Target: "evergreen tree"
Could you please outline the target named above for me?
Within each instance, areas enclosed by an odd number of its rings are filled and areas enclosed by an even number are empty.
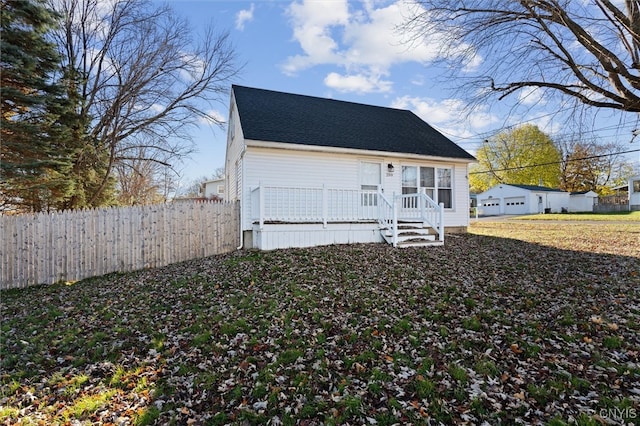
[[[67,177],[71,164],[68,152],[60,143],[68,136],[68,128],[60,119],[69,112],[67,101],[61,86],[53,81],[59,69],[60,60],[55,45],[47,41],[47,33],[56,23],[56,16],[47,9],[40,0],[2,0],[1,18],[2,36],[0,41],[1,61],[0,87],[1,109],[1,133],[0,168],[2,175],[0,186],[0,202],[4,209],[17,208],[23,210],[38,211],[46,209],[68,196],[73,191],[73,185]]]

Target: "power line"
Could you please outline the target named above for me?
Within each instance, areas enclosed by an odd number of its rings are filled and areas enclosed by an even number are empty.
[[[616,155],[631,153],[640,151],[640,149],[636,149],[634,150],[622,151],[614,153],[590,156],[581,158],[564,160],[538,164],[532,165],[509,167],[510,168],[496,169],[481,171],[469,172],[469,174],[482,174],[524,169],[544,166],[557,164],[561,164],[567,162],[573,162],[605,157]]]
[[[631,131],[631,134],[638,127],[636,123],[628,123],[620,125],[614,125],[591,129],[587,129],[573,133],[547,135],[555,142],[566,140],[582,138],[610,138],[618,135],[622,132]],[[483,138],[486,139],[494,136],[502,132],[518,126],[509,126],[497,131],[479,133],[473,136],[457,138],[459,139],[455,144],[464,145],[482,144],[484,140],[479,140],[485,135],[492,135]],[[614,134],[601,134],[607,130],[615,130]],[[454,138],[456,136],[448,132],[440,130],[443,134],[447,134]]]

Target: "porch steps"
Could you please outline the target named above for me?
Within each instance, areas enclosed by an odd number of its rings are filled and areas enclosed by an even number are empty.
[[[425,228],[421,222],[399,222],[398,225],[397,248],[439,246],[444,245],[443,241],[438,240],[436,235],[433,234],[431,228]],[[393,244],[393,235],[391,229],[382,229],[381,232],[383,237],[388,244]]]

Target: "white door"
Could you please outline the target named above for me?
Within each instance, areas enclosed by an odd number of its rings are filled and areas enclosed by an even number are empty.
[[[525,197],[510,197],[504,199],[504,214],[514,214],[512,215],[526,214],[527,212],[525,202]]]
[[[376,219],[378,210],[377,205],[377,193],[378,189],[382,184],[382,163],[368,162],[360,162],[360,188],[362,192],[361,194],[360,207],[360,219]]]

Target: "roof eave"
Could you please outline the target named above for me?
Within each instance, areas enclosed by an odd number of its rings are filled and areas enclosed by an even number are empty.
[[[477,160],[470,158],[463,158],[423,155],[419,154],[386,151],[368,150],[349,148],[313,145],[298,144],[286,142],[278,142],[254,140],[247,139],[245,142],[247,147],[254,147],[274,149],[291,150],[313,152],[335,153],[361,155],[380,156],[398,158],[407,158],[419,160],[430,160],[452,162],[463,163],[468,164],[477,162]]]

